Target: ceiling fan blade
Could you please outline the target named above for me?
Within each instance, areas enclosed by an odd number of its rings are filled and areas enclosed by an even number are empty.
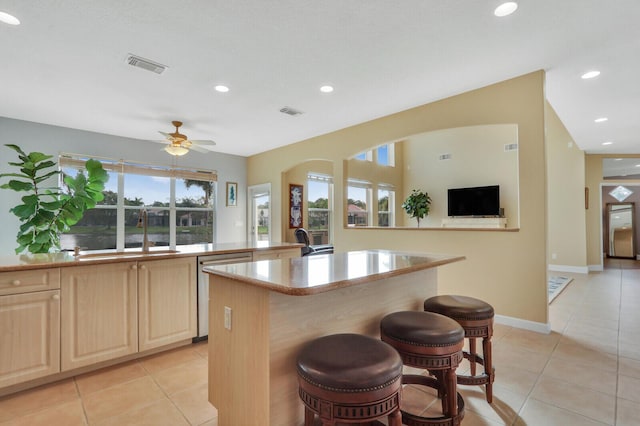
[[[207,145],[212,146],[216,145],[216,142],[211,140],[191,140],[191,142],[197,145],[201,145],[202,146]]]
[[[156,143],[169,144],[172,142],[168,140],[150,140],[150,141]]]

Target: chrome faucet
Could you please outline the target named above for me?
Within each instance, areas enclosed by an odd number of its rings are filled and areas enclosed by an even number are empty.
[[[139,215],[138,219],[137,228],[143,228],[143,233],[142,252],[149,252],[150,243],[148,239],[148,213],[146,209],[142,209]]]

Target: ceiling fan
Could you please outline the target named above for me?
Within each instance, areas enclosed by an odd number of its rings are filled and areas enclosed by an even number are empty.
[[[212,152],[208,149],[204,148],[204,146],[213,146],[217,143],[211,140],[190,140],[186,135],[179,133],[179,128],[183,123],[180,121],[172,121],[173,126],[175,126],[175,132],[169,133],[158,131],[167,139],[157,142],[169,144],[164,149],[168,154],[175,156],[182,156],[189,152],[190,149],[203,153]]]

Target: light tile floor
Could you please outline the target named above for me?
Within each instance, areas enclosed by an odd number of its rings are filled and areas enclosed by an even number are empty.
[[[483,387],[459,387],[467,405],[464,426],[483,425],[548,426],[589,425],[640,425],[640,285],[640,262],[614,260],[607,262],[604,273],[570,274],[574,279],[550,306],[551,335],[544,335],[496,324],[493,341],[496,372],[493,405],[486,404]],[[73,378],[0,399],[0,425],[58,426],[79,425],[200,425],[217,426],[217,412],[207,401],[207,343],[201,343]],[[436,416],[439,405],[430,391],[419,387],[407,386],[403,394],[403,405],[409,411]]]

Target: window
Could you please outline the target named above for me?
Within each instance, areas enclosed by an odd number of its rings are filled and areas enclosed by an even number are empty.
[[[348,226],[369,226],[371,222],[370,216],[371,214],[370,208],[371,204],[371,184],[365,181],[349,180],[347,188],[347,222]]]
[[[333,182],[331,176],[310,173],[307,178],[307,217],[308,215],[307,229],[310,235],[310,244],[330,244],[332,232],[331,228],[332,218],[332,198]]]
[[[364,161],[372,161],[373,155],[372,157],[372,152],[370,149],[369,151],[365,151],[355,155],[354,158],[354,159]]]
[[[393,143],[388,143],[390,144],[385,144],[380,146],[376,149],[377,157],[377,164],[384,166],[395,167],[395,158],[394,154],[395,152]]]
[[[77,246],[86,249],[121,249],[142,246],[143,230],[138,223],[143,209],[147,211],[148,238],[155,246],[171,246],[214,242],[214,207],[216,173],[211,171],[198,171],[138,164],[106,159],[99,159],[109,174],[109,179],[103,192],[105,198],[93,209],[87,211],[82,220],[72,227],[70,232],[61,235],[61,244],[63,248],[70,249]],[[63,174],[74,175],[83,167],[86,159],[64,155],[58,160]]]
[[[378,226],[385,227],[394,227],[395,225],[394,211],[395,201],[395,192],[391,186],[379,184],[377,195],[378,209]]]

